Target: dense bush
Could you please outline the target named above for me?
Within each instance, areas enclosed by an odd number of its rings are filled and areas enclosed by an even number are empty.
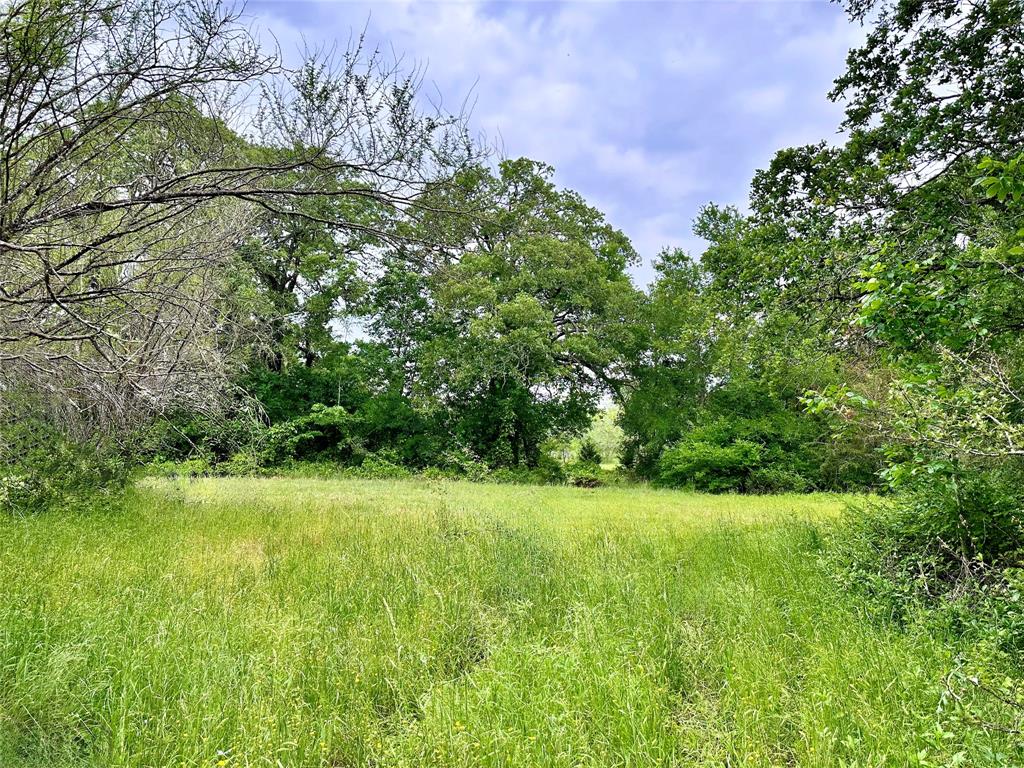
[[[597,446],[593,440],[588,437],[581,441],[578,454],[578,461],[583,464],[600,465],[602,461],[602,456]]]
[[[756,444],[742,439],[723,446],[701,441],[683,442],[668,449],[662,454],[659,464],[658,480],[660,484],[673,487],[690,487],[697,490],[713,492],[744,491],[748,489],[751,473],[758,467],[761,460],[761,448]]]
[[[369,395],[364,382],[365,373],[356,355],[331,358],[316,366],[293,365],[279,371],[271,371],[256,364],[239,382],[240,388],[259,402],[267,418],[272,424],[281,422],[310,413],[314,406],[325,404],[344,407],[352,412],[364,403]]]
[[[130,463],[115,444],[98,439],[87,442],[76,441],[40,422],[29,420],[18,424],[5,426],[0,435],[0,510],[16,514],[36,513],[51,509],[66,510],[85,506],[94,507],[115,499],[129,477]]]
[[[608,474],[601,469],[599,465],[592,462],[578,461],[568,465],[565,469],[566,482],[571,485],[584,488],[594,488],[604,485]]]
[[[808,490],[809,482],[803,475],[780,464],[770,466],[760,467],[750,473],[746,490],[755,493],[800,493]]]
[[[262,463],[273,466],[291,460],[332,460],[341,463],[350,463],[359,455],[362,449],[359,433],[359,419],[340,406],[328,406],[317,404],[312,407],[310,413],[270,427],[266,432],[261,450]]]
[[[958,604],[965,595],[1003,583],[1010,574],[1024,565],[1024,490],[1015,471],[986,472],[976,469],[941,472],[936,469],[903,481],[893,496],[855,510],[843,526],[836,553],[839,569],[850,587],[869,595],[892,618],[900,620],[921,606]]]
[[[709,492],[771,493],[816,490],[848,491],[869,488],[875,480],[880,457],[871,446],[837,446],[836,441],[828,439],[828,428],[819,419],[795,409],[777,408],[758,414],[752,404],[746,416],[736,413],[705,416],[703,421],[685,432],[678,440],[662,450],[654,467],[645,473],[661,485],[672,487],[687,487]]]
[[[202,457],[214,463],[227,460],[240,451],[251,450],[264,434],[267,426],[249,402],[238,402],[224,413],[214,414],[192,413],[173,413],[155,421],[141,432],[136,447],[136,458],[152,462],[168,461],[177,462]]]
[[[370,479],[393,479],[411,477],[412,471],[400,463],[400,456],[395,451],[382,451],[378,453],[366,455],[357,466],[347,468],[344,473],[348,476]]]
[[[985,728],[1018,733],[1024,726],[1024,536],[1024,493],[1017,473],[973,471],[941,473],[937,469],[902,484],[895,495],[851,507],[831,535],[830,545],[822,550],[826,568],[846,590],[862,598],[864,608],[879,620],[902,626],[924,624],[930,631],[955,638],[957,653],[944,680],[940,710],[949,730],[983,723]]]

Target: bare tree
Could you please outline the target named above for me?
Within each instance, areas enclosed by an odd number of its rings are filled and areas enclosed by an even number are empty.
[[[330,218],[340,236],[358,234],[369,250],[376,239],[397,237],[396,220],[416,215],[423,190],[448,179],[475,157],[460,116],[420,107],[419,80],[357,42],[339,55],[317,52],[296,70],[285,69],[276,55],[265,55],[237,7],[214,0],[14,0],[0,8],[0,419],[9,418],[24,399],[44,404],[51,416],[82,432],[121,425],[174,404],[208,405],[226,366],[231,316],[222,303],[225,265],[257,214],[318,215],[298,202],[324,195],[371,202],[381,215]]]

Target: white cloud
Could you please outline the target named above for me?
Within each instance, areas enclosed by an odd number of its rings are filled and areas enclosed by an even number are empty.
[[[706,75],[724,64],[724,60],[721,54],[713,49],[707,41],[692,39],[685,45],[665,48],[661,53],[660,58],[662,67],[665,73],[672,75]]]
[[[762,115],[778,113],[786,104],[789,93],[786,87],[778,85],[771,85],[766,87],[741,91],[736,100],[739,108],[745,112]]]
[[[442,94],[448,109],[459,109],[465,96],[472,96],[474,127],[500,143],[507,156],[525,155],[554,165],[558,182],[574,188],[606,212],[611,223],[623,229],[647,259],[669,244],[700,248],[689,228],[700,205],[712,199],[725,203],[746,200],[749,178],[779,147],[832,136],[841,110],[824,99],[832,78],[841,70],[846,49],[864,34],[831,5],[805,3],[561,3],[399,2],[370,5],[330,2],[282,3],[269,1],[252,7],[288,50],[301,41],[347,40],[351,29],[367,25],[369,42],[407,54],[407,62],[427,66],[427,84]]]
[[[652,193],[659,201],[665,198],[678,199],[695,193],[703,189],[699,175],[704,158],[700,152],[684,152],[658,156],[638,146],[622,147],[607,143],[593,142],[580,149],[589,161],[613,183],[624,184],[631,188]]]

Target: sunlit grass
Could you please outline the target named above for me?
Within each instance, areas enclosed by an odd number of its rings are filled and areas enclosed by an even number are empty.
[[[0,520],[0,766],[438,766],[871,765],[946,764],[963,749],[968,764],[982,764],[998,736],[981,733],[942,735],[938,707],[950,641],[868,622],[817,565],[820,526],[838,514],[843,499],[828,496],[716,497],[628,488],[588,490],[447,483],[236,479],[150,483],[136,491],[125,514]]]

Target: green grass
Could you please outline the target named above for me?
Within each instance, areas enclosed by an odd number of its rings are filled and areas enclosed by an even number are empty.
[[[869,621],[850,598],[839,594],[818,564],[819,528],[841,509],[842,499],[816,496],[716,497],[628,488],[586,490],[454,483],[228,479],[150,483],[136,490],[123,514],[0,520],[0,766],[657,766],[986,764],[994,750],[1011,748],[986,732],[943,734],[939,706],[950,641]]]

